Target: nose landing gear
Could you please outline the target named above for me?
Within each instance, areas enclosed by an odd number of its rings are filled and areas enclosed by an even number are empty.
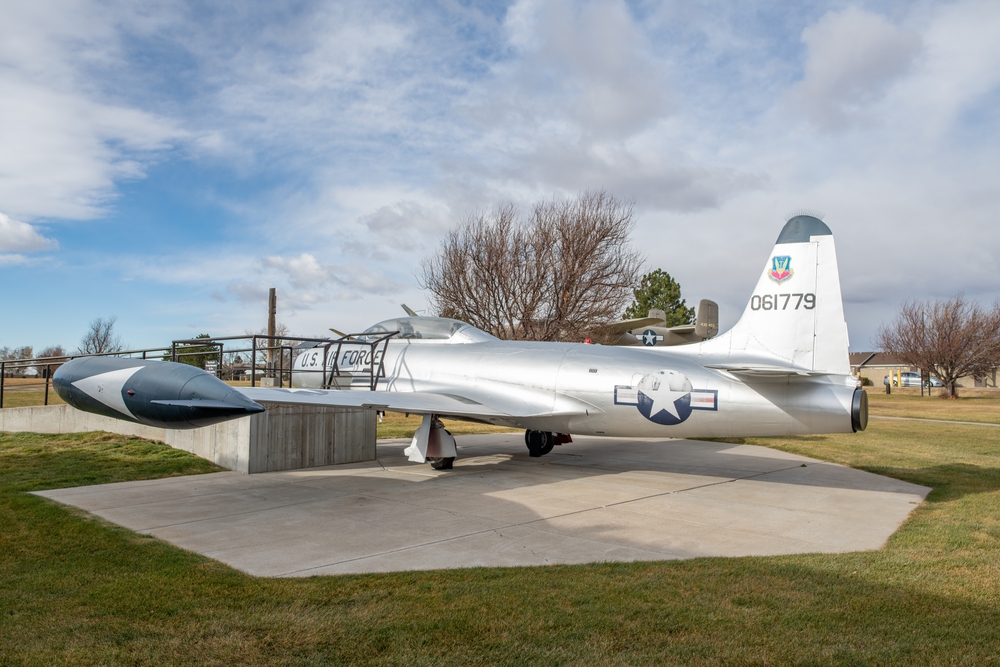
[[[433,469],[438,470],[451,470],[456,457],[428,457],[428,461]]]

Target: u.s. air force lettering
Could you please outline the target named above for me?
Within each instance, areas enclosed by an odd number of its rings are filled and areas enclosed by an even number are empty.
[[[634,405],[645,418],[658,424],[670,426],[680,424],[690,417],[693,410],[707,410],[716,411],[718,407],[718,390],[695,390],[687,377],[673,370],[662,370],[644,376],[636,387],[624,385],[616,386],[614,404],[619,405]]]

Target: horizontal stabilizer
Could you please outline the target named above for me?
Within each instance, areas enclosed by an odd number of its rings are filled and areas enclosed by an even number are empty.
[[[762,376],[778,377],[787,376],[817,376],[831,374],[823,371],[815,371],[803,368],[795,368],[765,365],[706,365],[707,368],[718,370],[723,370],[732,373],[741,375]]]
[[[696,329],[696,325],[680,325],[676,326],[667,328],[670,332],[681,335],[694,333]]]
[[[609,331],[615,333],[622,334],[635,329],[652,326],[663,326],[664,320],[660,318],[648,317],[644,318],[638,318],[626,320],[622,320],[612,323],[608,327]]]

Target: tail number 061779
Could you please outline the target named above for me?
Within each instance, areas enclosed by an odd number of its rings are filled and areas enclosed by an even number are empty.
[[[755,311],[762,310],[768,311],[777,310],[797,310],[801,308],[808,310],[814,309],[816,304],[816,297],[814,293],[787,293],[783,294],[752,295],[750,303],[751,309]]]

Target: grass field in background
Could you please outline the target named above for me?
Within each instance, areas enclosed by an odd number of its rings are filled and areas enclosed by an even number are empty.
[[[15,665],[197,665],[444,664],[448,665],[597,664],[998,664],[1000,651],[1000,428],[875,419],[866,433],[746,440],[935,487],[883,550],[845,554],[444,571],[290,579],[261,579],[244,575],[221,564],[27,493],[32,490],[212,471],[212,464],[159,444],[104,434],[63,435],[0,434],[0,663]],[[970,408],[960,419],[986,418]],[[891,398],[883,409],[907,404]],[[958,418],[948,411],[935,418]]]
[[[988,396],[973,396],[948,399],[915,395],[903,395],[895,392],[891,395],[879,394],[868,391],[869,398],[870,414],[884,416],[1000,423],[1000,394],[995,391]]]
[[[416,415],[407,416],[403,414],[387,412],[377,426],[377,435],[378,439],[397,438],[410,438],[419,426],[422,418]],[[513,432],[517,432],[520,430],[497,426],[456,420],[444,419],[445,428],[454,435]]]
[[[45,404],[45,392],[44,385],[39,386],[37,381],[29,385],[21,385],[9,386],[10,379],[6,379],[5,384],[5,390],[3,394],[3,408],[40,406]],[[58,405],[64,403],[55,392],[50,384],[48,395],[48,405]]]

